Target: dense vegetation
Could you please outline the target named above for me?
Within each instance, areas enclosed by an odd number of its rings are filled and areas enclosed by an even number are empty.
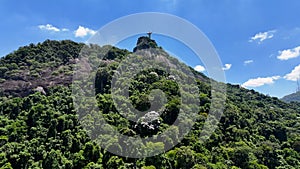
[[[294,102],[292,101],[296,102],[300,102],[300,91],[284,96],[281,100],[282,100],[286,102]]]
[[[21,47],[17,50],[10,54],[9,54],[0,60],[0,93],[9,96],[26,96],[31,93],[33,93],[34,89],[38,87],[46,87],[59,85],[63,84],[64,85],[70,84],[72,79],[72,67],[83,45],[68,40],[60,41],[53,41],[47,40],[42,43],[38,43],[37,45],[31,44],[29,46]]]
[[[199,90],[200,106],[197,113],[199,117],[191,131],[182,141],[169,151],[156,156],[139,159],[135,159],[118,156],[110,153],[91,140],[87,132],[80,124],[74,106],[70,85],[74,61],[83,45],[70,41],[46,41],[40,44],[23,47],[1,59],[0,64],[1,93],[0,104],[0,168],[137,168],[151,169],[158,168],[209,168],[213,169],[230,168],[300,168],[300,104],[283,102],[277,98],[267,96],[254,91],[245,89],[239,86],[227,84],[227,96],[225,110],[217,129],[207,141],[203,143],[198,138],[209,111],[211,98],[211,88],[208,77],[194,71]],[[156,69],[147,69],[135,76],[130,86],[130,102],[138,109],[143,111],[149,109],[149,92],[153,89],[160,89],[166,93],[165,109],[161,110],[159,118],[146,125],[131,122],[125,118],[115,109],[112,98],[110,86],[113,74],[122,60],[127,57],[131,52],[108,46],[89,45],[89,56],[104,58],[98,69],[95,84],[99,111],[105,118],[107,122],[123,134],[131,136],[138,135],[145,138],[161,132],[170,127],[176,117],[181,104],[176,81],[166,72]],[[164,144],[156,143],[148,146],[159,149],[164,148]],[[44,91],[33,92],[37,86],[42,86]],[[131,151],[129,147],[120,146],[121,151]],[[158,48],[154,40],[148,47]],[[16,84],[31,83],[27,88]],[[173,126],[175,136],[180,130]],[[113,138],[107,138],[108,145]],[[12,88],[4,87],[8,85],[15,86]],[[145,45],[145,41],[143,41],[142,49]],[[139,49],[139,45],[134,50]],[[162,51],[158,55],[166,52]],[[17,94],[22,91],[22,95]]]

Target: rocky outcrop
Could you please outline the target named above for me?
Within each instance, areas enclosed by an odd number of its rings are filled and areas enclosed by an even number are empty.
[[[150,39],[149,37],[143,36],[139,38],[138,39],[136,46],[133,50],[133,52],[135,52],[139,50],[147,49],[152,48],[158,48],[157,43],[156,44],[155,40]]]

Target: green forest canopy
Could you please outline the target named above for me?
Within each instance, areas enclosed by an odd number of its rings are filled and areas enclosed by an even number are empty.
[[[73,67],[80,51],[84,44],[73,42],[68,40],[60,41],[47,40],[44,42],[23,47],[0,59],[0,83],[1,87],[0,108],[0,168],[135,168],[207,168],[211,169],[228,168],[300,168],[300,107],[298,103],[286,103],[276,98],[264,95],[252,90],[248,90],[237,85],[227,84],[226,104],[224,113],[216,130],[204,144],[199,141],[199,135],[208,114],[211,100],[210,81],[203,75],[193,70],[199,90],[200,105],[198,114],[199,118],[187,136],[171,150],[156,156],[140,159],[135,159],[117,156],[108,152],[91,140],[86,131],[79,123],[77,114],[74,108],[71,87]],[[180,132],[172,123],[177,115],[180,104],[178,89],[175,81],[168,79],[169,75],[159,70],[151,69],[146,70],[137,75],[131,83],[130,92],[130,101],[137,109],[146,110],[149,106],[148,94],[151,89],[160,87],[167,95],[168,100],[159,119],[161,123],[153,122],[154,130],[142,125],[133,123],[122,116],[115,110],[110,91],[110,84],[114,71],[122,60],[133,52],[114,47],[89,45],[90,54],[103,58],[103,62],[98,69],[95,83],[99,110],[109,124],[114,126],[120,133],[130,136],[139,135],[146,137],[163,132],[166,128],[173,127],[174,133]],[[148,146],[158,148],[166,145],[156,143]],[[133,151],[128,148],[120,146],[121,151]],[[44,92],[36,91],[36,87],[42,87]],[[111,142],[113,138],[107,138],[107,143]],[[154,43],[150,47],[158,48]],[[171,138],[169,144],[173,143]]]

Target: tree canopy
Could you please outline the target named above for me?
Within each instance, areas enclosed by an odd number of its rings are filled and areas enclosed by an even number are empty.
[[[132,104],[135,108],[147,113],[137,122],[130,121],[117,111],[112,99],[111,86],[113,76],[122,60],[129,56],[132,52],[114,47],[106,46],[88,45],[90,57],[101,57],[102,61],[97,69],[95,84],[95,91],[99,109],[98,113],[103,115],[104,119],[119,132],[125,135],[132,136],[138,135],[145,138],[161,133],[169,129],[173,135],[165,139],[168,143],[147,143],[146,147],[159,150],[168,145],[174,146],[171,150],[155,156],[139,159],[128,158],[115,155],[100,146],[90,137],[88,132],[80,122],[73,102],[71,84],[72,75],[75,63],[79,53],[84,44],[68,41],[47,41],[22,47],[10,54],[0,59],[0,84],[1,88],[0,107],[0,168],[7,168],[103,168],[142,168],[146,169],[163,168],[167,169],[172,168],[216,169],[223,168],[279,168],[298,168],[300,164],[300,104],[295,102],[286,103],[276,98],[261,94],[253,90],[248,90],[237,85],[226,84],[227,89],[225,110],[217,129],[213,133],[203,144],[199,139],[202,128],[209,113],[211,102],[211,86],[209,78],[200,73],[192,71],[195,75],[198,89],[200,102],[197,110],[198,118],[192,129],[179,144],[173,145],[177,135],[182,131],[173,123],[178,116],[182,103],[178,85],[173,76],[159,69],[148,68],[142,71],[134,77],[132,82],[124,81],[124,83],[130,83],[128,104]],[[111,137],[102,139],[109,145],[114,145],[121,151],[132,151],[130,147],[112,144],[118,141]],[[147,111],[151,100],[164,104],[165,108],[157,111]],[[164,92],[167,100],[156,100],[154,89],[158,89]],[[159,48],[152,39],[149,47]],[[140,40],[141,48],[147,46],[145,40]],[[35,90],[40,85],[44,91]],[[221,97],[225,93],[219,93]],[[84,107],[90,105],[78,105]],[[93,118],[87,122],[92,122]]]

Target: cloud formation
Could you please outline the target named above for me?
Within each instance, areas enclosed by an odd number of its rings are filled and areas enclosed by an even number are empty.
[[[224,70],[229,70],[231,68],[232,64],[225,64],[225,67],[221,68]]]
[[[66,28],[62,28],[64,29],[61,29],[61,31],[68,31],[70,30]]]
[[[266,84],[273,84],[275,80],[281,79],[280,78],[280,76],[274,76],[270,77],[259,77],[254,79],[250,79],[241,85],[244,87],[257,87],[262,86]]]
[[[66,28],[64,28],[60,29],[50,24],[45,24],[47,25],[38,25],[38,27],[40,30],[44,30],[57,32],[64,31],[70,31]]]
[[[205,67],[204,67],[200,65],[196,65],[194,68],[196,71],[201,72],[205,71]]]
[[[256,34],[252,37],[250,38],[249,42],[258,41],[259,44],[263,42],[264,40],[273,38],[274,37],[274,33],[276,33],[276,30],[269,30],[271,31],[261,32],[260,32]]]
[[[89,28],[84,27],[79,25],[77,29],[73,31],[76,38],[77,37],[83,38],[87,36],[93,35],[97,32],[96,31]],[[41,31],[42,30],[53,32],[66,32],[70,31],[69,29],[65,28],[60,28],[56,27],[51,24],[47,24],[45,25],[38,25],[38,27]]]
[[[93,35],[97,32],[96,31],[88,28],[82,27],[84,26],[79,26],[77,30],[75,30],[75,37],[81,37],[82,38],[88,35]]]
[[[284,76],[284,77],[286,80],[297,81],[300,77],[300,63],[299,65],[295,67],[292,71]]]
[[[244,63],[244,65],[247,65],[254,62],[253,60],[245,60]]]
[[[277,52],[280,54],[276,57],[280,60],[286,60],[299,57],[300,55],[300,46],[299,46],[297,47],[296,47],[292,49],[288,49],[281,51]]]

